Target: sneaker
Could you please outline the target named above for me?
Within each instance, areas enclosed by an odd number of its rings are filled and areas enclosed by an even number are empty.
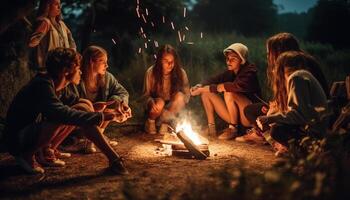
[[[129,173],[125,166],[122,158],[114,160],[109,164],[109,169],[114,173],[122,175],[129,174]]]
[[[238,132],[237,128],[233,127],[235,128],[228,128],[224,129],[222,133],[219,135],[218,139],[223,140],[229,140],[234,138],[238,136]]]
[[[162,123],[160,126],[159,133],[160,135],[164,135],[169,134],[169,125],[165,123]]]
[[[26,172],[30,174],[42,174],[46,171],[36,162],[35,157],[34,155],[30,157],[32,158],[26,159],[23,157],[15,157],[15,159],[18,165]]]
[[[288,152],[288,150],[285,146],[278,142],[274,142],[273,145],[273,147],[276,152],[275,151],[275,156],[278,157],[286,156]]]
[[[117,146],[118,144],[119,143],[115,140],[110,139],[110,138],[105,135],[103,135],[106,141],[112,146]]]
[[[94,144],[90,141],[87,139],[86,138],[85,145],[83,151],[84,153],[89,154],[95,153],[97,151]]]
[[[49,148],[47,148],[39,150],[37,154],[36,155],[37,160],[41,165],[49,167],[61,167],[65,166],[65,162],[64,161],[57,158],[56,157],[53,149]]]
[[[67,158],[71,157],[71,153],[61,152],[59,150],[55,149],[53,149],[54,151],[54,155],[55,153],[56,158]]]
[[[118,144],[118,142],[114,140],[110,140],[109,143],[111,146],[117,146]]]
[[[155,121],[156,120],[153,120],[147,119],[145,125],[145,132],[149,134],[156,134],[157,132]]]
[[[266,142],[264,139],[264,137],[258,134],[256,130],[253,128],[251,129],[249,129],[245,135],[238,137],[235,138],[235,141],[242,142],[250,142],[260,144],[262,144]]]

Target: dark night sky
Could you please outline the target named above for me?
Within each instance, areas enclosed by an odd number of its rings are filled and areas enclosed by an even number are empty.
[[[279,11],[280,13],[291,12],[296,12],[300,13],[301,12],[305,12],[316,4],[317,0],[274,0],[274,3],[279,6]],[[283,6],[283,10],[282,8]]]

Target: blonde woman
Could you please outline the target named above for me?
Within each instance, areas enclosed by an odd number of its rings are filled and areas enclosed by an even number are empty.
[[[83,53],[82,64],[81,68],[82,72],[82,80],[79,85],[73,88],[80,98],[86,99],[93,103],[94,111],[99,112],[103,112],[106,108],[115,110],[119,117],[117,122],[123,122],[131,117],[131,110],[128,104],[129,96],[127,91],[117,80],[112,74],[107,71],[108,65],[107,63],[108,59],[108,55],[105,49],[101,47],[97,46],[89,46]],[[91,142],[89,144],[85,150],[88,153],[92,153],[96,151]],[[102,123],[100,127],[102,134],[109,123],[109,121],[105,121],[107,122]],[[115,145],[118,143],[114,141],[110,141],[110,144]]]

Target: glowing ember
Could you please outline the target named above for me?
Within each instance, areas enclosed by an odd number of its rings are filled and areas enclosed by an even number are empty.
[[[188,138],[190,138],[195,145],[199,145],[202,144],[202,143],[198,134],[192,130],[192,126],[188,122],[184,122],[176,126],[176,132],[183,131]]]

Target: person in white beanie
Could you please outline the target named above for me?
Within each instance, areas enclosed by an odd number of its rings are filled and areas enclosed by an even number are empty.
[[[244,115],[243,111],[246,106],[258,101],[258,97],[262,96],[257,76],[257,70],[256,66],[248,61],[248,48],[243,44],[239,43],[235,43],[222,50],[226,58],[227,69],[223,72],[202,82],[191,88],[191,95],[194,96],[201,95],[202,102],[205,110],[208,122],[208,135],[212,137],[217,137],[214,114],[217,113],[219,117],[228,123],[228,127],[219,135],[219,139],[229,140],[239,136],[238,130],[240,125],[247,127],[252,126]],[[224,99],[222,99],[217,93],[223,93]]]

